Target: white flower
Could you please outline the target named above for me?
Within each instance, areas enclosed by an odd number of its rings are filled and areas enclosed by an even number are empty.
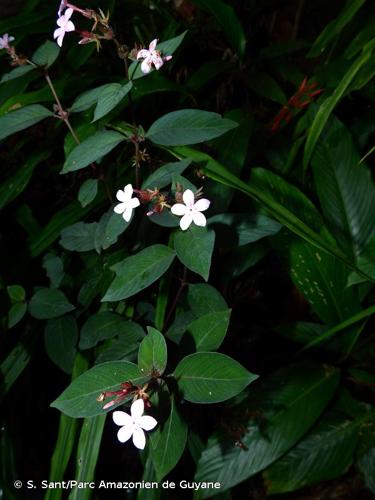
[[[164,62],[169,61],[173,57],[169,55],[170,56],[161,57],[161,51],[155,50],[158,40],[159,39],[154,39],[149,45],[149,49],[142,49],[138,51],[137,55],[137,59],[144,59],[141,65],[141,71],[146,74],[150,72],[152,68],[152,64],[157,71],[163,66]]]
[[[118,440],[122,443],[126,442],[133,436],[133,444],[139,449],[143,450],[146,443],[146,439],[144,431],[150,431],[157,425],[157,421],[152,417],[143,415],[144,411],[144,404],[143,399],[138,399],[132,403],[130,411],[131,415],[122,411],[117,411],[113,412],[113,422],[121,427],[117,433]]]
[[[132,198],[133,192],[133,188],[131,184],[129,184],[124,187],[124,190],[118,190],[116,196],[120,203],[114,207],[114,211],[118,214],[122,214],[123,217],[126,222],[130,221],[132,215],[133,209],[139,206],[140,202],[138,198]]]
[[[60,27],[55,30],[53,35],[54,39],[57,39],[57,44],[61,47],[66,32],[70,32],[75,30],[75,27],[72,21],[70,21],[70,18],[74,12],[72,8],[68,8],[57,20],[57,25]]]
[[[9,43],[15,40],[16,39],[12,36],[9,36],[7,33],[0,37],[0,50],[3,49],[5,49],[9,47]]]
[[[210,205],[210,200],[202,198],[195,202],[194,194],[190,189],[186,189],[183,194],[183,198],[184,204],[180,203],[175,204],[170,208],[173,215],[182,216],[180,222],[180,226],[182,230],[186,230],[190,226],[193,221],[195,225],[204,227],[206,224],[206,217],[200,212],[207,210]]]

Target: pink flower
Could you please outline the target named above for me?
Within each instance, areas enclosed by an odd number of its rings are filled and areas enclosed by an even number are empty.
[[[54,39],[57,39],[57,44],[61,47],[66,32],[70,32],[76,30],[73,22],[69,20],[73,13],[73,8],[69,8],[57,19],[57,25],[60,27],[55,30],[53,35]]]
[[[11,42],[15,40],[16,39],[12,36],[9,36],[7,33],[0,37],[0,50],[9,48],[10,41]]]
[[[138,51],[137,55],[137,59],[144,59],[141,65],[141,71],[146,74],[150,72],[153,65],[157,71],[162,67],[164,63],[172,59],[172,56],[162,56],[160,50],[155,50],[158,40],[159,39],[154,39],[149,45],[149,49],[142,49]]]
[[[173,215],[182,216],[180,222],[180,226],[182,230],[186,231],[193,221],[195,225],[203,227],[206,226],[206,217],[200,212],[207,210],[210,205],[210,200],[202,198],[195,202],[195,198],[193,192],[188,189],[183,192],[183,198],[184,204],[180,203],[175,204],[170,208]]]

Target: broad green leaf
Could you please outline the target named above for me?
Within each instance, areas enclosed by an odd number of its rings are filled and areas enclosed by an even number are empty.
[[[359,71],[364,66],[370,61],[373,56],[372,52],[375,45],[375,40],[371,40],[364,48],[361,54],[353,63],[338,85],[334,90],[331,96],[327,97],[321,104],[308,133],[304,152],[303,167],[306,169],[319,138],[331,114],[334,109],[344,95]]]
[[[258,376],[249,372],[235,360],[221,353],[206,353],[202,352],[189,355],[181,360],[174,372],[174,376],[177,382],[183,398],[194,403],[215,403],[224,401],[238,394],[249,384],[258,378]]]
[[[219,114],[200,110],[188,109],[184,109],[169,113],[156,120],[151,126],[146,135],[146,138],[159,145],[170,146],[174,146],[200,143],[220,136],[238,125],[232,120],[222,118]]]
[[[191,163],[191,159],[186,159],[176,162],[168,163],[164,165],[151,174],[142,184],[142,189],[154,189],[155,187],[162,188],[167,186],[173,182],[173,176],[182,174]]]
[[[87,139],[73,149],[66,159],[61,173],[63,174],[82,169],[106,155],[125,139],[123,135],[115,131],[102,130]]]
[[[97,103],[101,95],[105,94],[106,90],[112,87],[113,83],[109,83],[95,88],[87,91],[80,95],[74,102],[70,109],[70,112],[80,112],[84,111],[88,109],[92,106]]]
[[[281,229],[281,225],[276,221],[262,214],[234,214],[226,213],[224,214],[216,215],[208,219],[208,226],[215,230],[216,236],[219,241],[220,246],[230,247],[233,246],[242,246],[257,241],[262,238],[276,234]]]
[[[45,328],[44,335],[45,345],[47,353],[53,362],[66,373],[72,373],[76,352],[76,347],[78,340],[78,328],[74,317],[70,315],[54,319],[48,321]]]
[[[215,240],[215,231],[191,225],[189,229],[185,231],[178,230],[174,236],[174,247],[178,258],[187,268],[203,277],[207,281],[209,276],[212,256]]]
[[[32,57],[32,61],[39,66],[50,67],[54,63],[57,58],[59,54],[60,50],[59,46],[55,43],[47,40],[44,44],[37,49],[34,53]]]
[[[340,123],[336,122],[332,126],[327,137],[317,145],[312,161],[315,184],[325,217],[332,232],[339,244],[353,260],[360,254],[375,231],[375,185],[371,177],[371,173],[364,164],[359,165],[359,157],[349,133]]]
[[[46,273],[50,281],[51,288],[59,288],[62,281],[64,277],[64,266],[63,262],[61,258],[52,254],[46,254],[43,259],[43,267],[46,271]]]
[[[79,202],[81,203],[82,207],[85,207],[91,203],[95,198],[97,194],[98,190],[98,180],[96,179],[87,179],[81,186],[79,190],[78,197]]]
[[[295,365],[288,365],[260,381],[248,391],[248,399],[238,411],[251,416],[247,418],[246,430],[241,435],[242,448],[236,447],[234,443],[236,438],[227,433],[215,432],[210,438],[206,448],[199,460],[195,481],[219,481],[223,492],[264,469],[294,446],[318,418],[334,394],[339,381],[339,373],[337,369],[305,361]],[[198,496],[205,497],[212,495],[212,490],[205,490]],[[252,413],[260,417],[251,417]]]
[[[170,266],[175,256],[174,251],[166,246],[158,244],[143,249],[138,254],[128,257],[110,268],[117,274],[102,300],[103,301],[118,301],[132,296],[151,285],[165,273]]]
[[[290,492],[308,485],[337,478],[347,470],[353,461],[355,448],[357,444],[359,435],[359,428],[361,420],[351,420],[343,415],[330,412],[318,422],[300,442],[285,455],[271,465],[264,473],[265,482],[267,491],[269,495]]]
[[[131,223],[132,217],[129,222],[125,221],[121,215],[115,213],[111,207],[109,211],[104,214],[103,215],[98,223],[96,228],[94,241],[96,250],[99,254],[103,250],[107,249],[118,241],[119,236],[128,228]]]
[[[177,313],[174,321],[166,333],[166,337],[171,340],[177,344],[179,344],[185,332],[187,327],[197,317],[190,311],[183,311]]]
[[[90,316],[81,329],[79,348],[83,350],[91,348],[95,346],[101,341],[118,336],[122,337],[130,344],[136,343],[144,337],[143,329],[137,324],[127,320],[119,315],[111,312],[103,312]]]
[[[5,138],[17,132],[25,129],[35,124],[48,117],[53,116],[53,113],[46,108],[38,104],[33,104],[8,113],[0,117],[0,140]]]
[[[11,71],[3,75],[0,81],[0,85],[1,84],[20,77],[25,75],[30,72],[37,69],[33,66],[29,64],[25,65],[19,66]]]
[[[136,385],[140,385],[148,380],[139,371],[138,367],[133,363],[126,361],[114,361],[100,364],[93,367],[74,380],[68,387],[51,405],[71,417],[86,417],[98,415],[104,413],[103,408],[103,402],[99,402],[95,399],[104,392],[118,390],[121,383],[129,381]],[[111,410],[115,408],[115,406],[111,406]]]
[[[124,360],[134,362],[137,360],[137,356],[139,347],[139,341],[133,343],[129,343],[129,341],[125,336],[118,338],[114,338],[107,342],[105,347],[101,350],[95,361],[95,364],[98,364],[110,361]]]
[[[181,34],[173,38],[157,44],[156,49],[160,51],[163,56],[173,55],[174,53],[181,44],[184,38],[187,33],[187,30]],[[128,72],[130,80],[134,80],[146,76],[146,74],[141,71],[141,61],[134,61],[130,64]],[[151,72],[155,71],[152,67]]]
[[[189,284],[187,298],[190,307],[193,313],[198,317],[214,312],[227,310],[228,307],[226,302],[218,290],[209,284],[200,283],[198,284]]]
[[[16,303],[25,301],[26,295],[25,289],[22,286],[18,285],[11,285],[6,288],[8,296],[13,304]]]
[[[156,480],[159,482],[174,468],[180,459],[184,451],[186,443],[188,430],[186,423],[181,417],[177,409],[174,399],[172,397],[170,414],[167,420],[164,424],[162,428],[158,427],[154,432],[150,434],[151,444],[151,454],[156,474]]]
[[[217,22],[240,57],[244,56],[246,48],[246,37],[241,23],[233,7],[221,0],[217,0],[213,3],[208,0],[193,0],[193,3],[212,13]]]
[[[143,374],[157,378],[161,376],[166,368],[167,360],[167,345],[164,336],[157,330],[151,327],[147,327],[148,333],[139,346],[138,359],[138,367]]]
[[[75,251],[82,252],[89,251],[95,249],[95,237],[98,225],[98,223],[90,223],[78,222],[78,223],[71,225],[62,230],[61,235],[60,245],[64,248],[71,251]]]
[[[75,306],[69,303],[66,297],[62,291],[52,288],[42,288],[35,293],[31,299],[29,305],[29,311],[32,316],[37,319],[52,319],[63,315],[75,309]]]
[[[106,87],[99,95],[98,101],[95,109],[93,122],[98,120],[107,114],[115,108],[131,90],[134,84],[131,81],[126,84],[122,85],[118,83],[113,83]]]
[[[370,277],[375,281],[375,237],[372,237],[366,247],[361,254],[357,259],[357,266]],[[357,272],[353,272],[349,275],[348,282],[348,287],[356,284],[365,282],[367,280],[362,276],[360,276]]]
[[[373,446],[360,456],[357,462],[359,469],[364,477],[365,483],[367,487],[371,492],[375,494],[375,479],[374,475],[375,465],[375,446]]]
[[[92,492],[90,488],[80,488],[79,485],[85,482],[89,483],[93,481],[95,476],[95,470],[99,453],[106,416],[107,415],[100,415],[95,417],[87,418],[83,421],[78,447],[76,461],[76,471],[75,480],[79,484],[72,489],[69,496],[69,500],[89,500],[92,496]]]
[[[367,0],[348,0],[341,13],[333,19],[324,29],[315,42],[308,54],[308,57],[320,57],[323,52],[327,50],[333,40],[340,34],[347,24],[349,24],[353,18],[357,13],[366,1]]]
[[[231,309],[221,311],[213,312],[204,315],[198,318],[188,325],[183,338],[187,345],[190,345],[193,341],[193,348],[197,351],[213,351],[219,348],[225,337],[229,324]]]
[[[11,307],[8,313],[8,320],[7,325],[9,329],[12,328],[22,320],[27,311],[27,304],[25,303],[16,303],[11,306]]]

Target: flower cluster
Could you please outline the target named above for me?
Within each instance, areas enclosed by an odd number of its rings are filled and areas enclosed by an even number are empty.
[[[167,196],[155,188],[154,190],[134,190],[131,184],[124,186],[124,190],[118,190],[116,196],[119,203],[114,208],[115,213],[121,214],[126,222],[129,222],[136,207],[140,206],[140,201],[149,203],[153,203],[152,209],[148,211],[147,215],[151,215],[155,213],[160,213],[166,208],[170,208],[172,214],[181,217],[180,224],[180,228],[184,231],[188,229],[193,222],[196,226],[205,227],[207,222],[205,216],[202,212],[206,211],[210,205],[210,200],[203,198],[196,200],[196,196],[200,194],[195,195],[189,188],[182,193],[176,193],[176,203],[171,206],[168,202]],[[137,193],[138,197],[133,197],[133,193]]]
[[[16,39],[12,36],[9,36],[8,33],[7,33],[0,37],[0,50],[2,49],[6,49],[6,50],[10,48],[10,43]]]

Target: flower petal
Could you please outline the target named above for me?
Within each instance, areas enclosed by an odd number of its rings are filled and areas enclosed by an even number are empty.
[[[159,39],[154,39],[149,45],[149,51],[151,52],[155,50],[158,40]]]
[[[199,199],[194,205],[193,209],[195,210],[193,211],[197,211],[201,212],[204,211],[208,209],[210,205],[210,201],[207,199],[206,199],[202,198],[204,199]]]
[[[200,212],[193,212],[192,214],[192,218],[195,225],[202,227],[206,226],[206,217]]]
[[[127,202],[128,200],[126,194],[123,190],[118,190],[116,194],[116,198],[120,201],[123,202]]]
[[[157,70],[158,70],[162,67],[164,63],[162,58],[159,56],[153,56],[152,59],[152,61],[156,69]]]
[[[63,15],[63,17],[64,17],[66,21],[68,21],[72,15],[74,11],[72,8],[67,8]]]
[[[139,205],[140,207],[140,202],[138,198],[133,198],[128,202],[127,206],[132,209],[137,208]]]
[[[141,398],[134,401],[131,406],[131,415],[134,420],[136,420],[140,418],[143,415],[144,411],[144,402]]]
[[[132,198],[133,192],[133,188],[131,184],[129,183],[124,187],[124,191],[126,199],[126,201],[128,201]]]
[[[152,430],[157,424],[157,422],[155,418],[146,415],[139,418],[137,422],[141,428],[147,431]]]
[[[129,440],[132,435],[133,435],[133,430],[134,432],[133,426],[125,426],[120,428],[117,434],[117,437],[120,442],[123,443]]]
[[[181,219],[180,222],[180,226],[183,231],[187,230],[191,223],[192,223],[193,217],[192,213],[190,211],[184,215]]]
[[[135,427],[133,431],[133,444],[139,449],[143,450],[145,446],[146,442],[145,434],[143,430],[139,427]]]
[[[57,28],[57,30],[56,28],[53,34],[53,38],[55,39],[58,38],[61,34],[61,30],[62,32],[61,28]]]
[[[151,60],[148,56],[142,63],[141,66],[141,71],[146,74],[148,74],[151,70]]]
[[[127,222],[129,222],[132,216],[133,211],[132,207],[129,207],[129,204],[126,204],[126,207],[122,215],[124,220]]]
[[[116,425],[123,426],[132,426],[133,420],[131,416],[125,412],[123,411],[114,411],[112,415],[113,421]]]
[[[123,202],[118,204],[114,207],[114,212],[118,214],[122,214],[126,209],[127,207],[127,203]]]
[[[194,204],[194,196],[193,192],[189,189],[188,189],[184,191],[183,196],[183,200],[186,205],[188,208],[192,208]]]
[[[63,40],[64,38],[64,34],[66,33],[62,32],[58,37],[57,39],[57,43],[61,48],[62,46]]]
[[[68,21],[65,27],[65,31],[68,32],[74,31],[75,30],[75,26],[72,21]]]
[[[186,206],[183,204],[179,203],[172,205],[171,210],[172,214],[179,216],[181,216],[185,215],[188,210]]]
[[[144,59],[149,57],[150,55],[149,50],[145,49],[140,49],[142,50],[139,50],[136,57],[138,58],[136,59]]]

